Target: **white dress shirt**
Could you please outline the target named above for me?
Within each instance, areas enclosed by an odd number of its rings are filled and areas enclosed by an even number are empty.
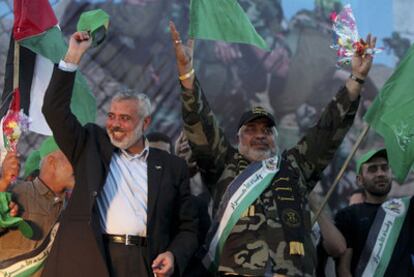
[[[142,237],[146,237],[147,217],[148,184],[147,181],[147,164],[148,146],[146,141],[146,148],[140,153],[132,156],[123,150],[114,153],[110,164],[110,167],[106,181],[100,194],[97,199],[97,204],[102,232],[107,234],[134,235],[138,235]]]
[[[117,235],[138,235],[142,237],[146,237],[148,188],[147,177],[147,158],[149,150],[149,143],[145,140],[145,149],[140,153],[135,155],[131,155],[122,149],[114,153],[111,160],[110,167],[106,181],[100,194],[97,199],[97,205],[102,233]],[[78,70],[78,65],[66,62],[61,60],[58,66],[61,70],[72,72]]]

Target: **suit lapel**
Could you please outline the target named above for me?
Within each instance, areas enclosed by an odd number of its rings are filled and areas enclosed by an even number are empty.
[[[147,161],[148,183],[148,200],[147,225],[149,225],[151,221],[156,205],[157,200],[159,193],[161,184],[161,180],[163,169],[163,164],[161,159],[157,152],[150,148],[149,153]]]

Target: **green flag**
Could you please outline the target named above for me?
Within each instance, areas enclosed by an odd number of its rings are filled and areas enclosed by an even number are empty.
[[[48,0],[38,0],[34,1],[26,0],[14,0],[14,21],[13,34],[6,63],[5,78],[5,83],[2,98],[4,103],[11,100],[10,94],[14,91],[13,81],[14,73],[19,71],[19,87],[21,103],[21,107],[26,114],[31,118],[30,130],[45,135],[53,135],[41,111],[44,95],[52,76],[54,64],[58,63],[64,56],[67,50],[67,46],[62,33],[57,24],[57,20],[52,8]],[[73,113],[82,124],[95,121],[96,111],[96,101],[89,88],[86,80],[78,70],[76,77],[70,106]],[[18,70],[14,68],[14,43],[19,43],[20,47],[19,64]],[[1,116],[5,115],[4,111],[0,111]],[[7,104],[2,105],[8,108]]]
[[[228,42],[247,43],[269,51],[268,46],[261,36],[257,33],[246,14],[236,0],[191,0],[190,7],[190,20],[189,37],[196,38],[214,40],[220,40]]]
[[[380,134],[384,139],[388,155],[388,161],[398,182],[403,183],[414,162],[414,45],[412,45],[404,59],[401,62],[392,75],[387,81],[374,101],[364,118],[376,132]]]
[[[31,130],[46,135],[52,134],[44,119],[40,109],[43,103],[43,97],[50,80],[53,68],[53,64],[59,63],[66,53],[67,47],[62,34],[59,28],[55,26],[38,35],[25,38],[19,41],[20,45],[28,49],[37,54],[37,56],[30,95],[31,98],[29,110],[29,115],[32,120]],[[89,88],[85,79],[80,72],[77,72],[74,85],[71,104],[71,110],[82,124],[95,121],[96,109],[96,101]]]
[[[82,13],[79,20],[77,24],[77,31],[86,31],[91,33],[92,39],[92,46],[94,47],[102,43],[105,38],[106,37],[109,25],[109,15],[104,11],[100,9],[96,9]]]

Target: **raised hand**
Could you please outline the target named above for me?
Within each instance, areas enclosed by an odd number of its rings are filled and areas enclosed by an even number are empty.
[[[366,53],[362,55],[358,55],[356,52],[352,59],[352,74],[361,79],[365,79],[367,76],[370,69],[372,65],[373,57],[371,54]],[[371,36],[371,34],[368,34],[365,43],[367,43],[368,47],[368,49],[374,49],[376,44],[376,37]]]
[[[64,61],[69,63],[78,64],[79,64],[82,57],[86,50],[90,48],[92,44],[92,39],[88,32],[76,32],[72,34],[70,38],[68,50],[65,56]]]
[[[361,85],[361,80],[363,81],[365,80],[372,65],[373,57],[371,54],[365,52],[365,53],[361,54],[363,55],[355,53],[352,59],[352,75],[360,80],[354,80],[349,78],[346,83],[346,86],[349,93],[350,100],[353,101],[357,99],[361,91],[362,86]],[[370,33],[366,39],[365,44],[366,42],[369,50],[375,48],[376,42],[376,37],[372,37]]]
[[[18,154],[15,152],[8,152],[6,156],[2,165],[2,175],[0,181],[0,191],[6,191],[8,188],[11,182],[18,176],[20,168],[20,163],[18,158]]]
[[[178,72],[181,77],[180,79],[184,87],[191,89],[193,86],[194,79],[193,64],[193,58],[194,40],[189,39],[186,44],[183,44],[179,33],[176,28],[175,24],[170,20],[170,29],[172,41],[175,50]]]

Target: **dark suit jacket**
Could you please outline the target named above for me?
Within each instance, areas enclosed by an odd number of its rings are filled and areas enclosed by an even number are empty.
[[[96,200],[106,180],[113,151],[120,151],[112,145],[104,129],[94,124],[88,124],[83,127],[69,109],[75,73],[62,71],[56,65],[52,78],[46,93],[42,110],[60,148],[65,154],[73,165],[74,169],[76,184],[69,203],[62,216],[60,228],[45,267],[43,276],[59,277],[66,276],[108,276],[106,261],[98,218]],[[157,149],[151,148],[147,159],[148,169],[148,205],[147,224],[148,256],[151,262],[159,254],[168,250],[174,254],[176,263],[176,271],[181,275],[189,259],[197,247],[197,224],[194,210],[191,204],[188,180],[188,172],[184,160]]]

